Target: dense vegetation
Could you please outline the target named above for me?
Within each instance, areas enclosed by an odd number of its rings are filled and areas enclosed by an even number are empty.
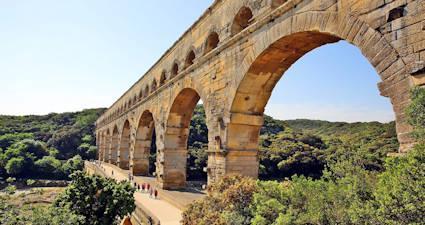
[[[123,217],[134,211],[135,207],[134,201],[134,188],[127,182],[122,182],[118,183],[114,180],[96,176],[90,176],[86,175],[81,172],[77,172],[71,175],[72,181],[70,185],[60,194],[56,198],[53,203],[47,206],[34,206],[30,205],[23,209],[9,201],[10,196],[4,195],[0,196],[0,224],[9,225],[84,225],[88,224],[95,225],[105,225],[118,224]]]
[[[425,125],[425,89],[416,89],[412,92],[413,100],[407,112],[410,118],[410,123],[415,128],[416,146],[404,157],[385,157],[381,149],[392,145],[392,135],[385,134],[375,141],[376,136],[348,135],[353,142],[344,142],[347,133],[345,128],[329,139],[327,130],[332,124],[318,122],[314,125],[305,122],[294,125],[297,121],[289,121],[295,129],[308,127],[312,133],[324,135],[325,145],[330,146],[325,148],[308,144],[318,150],[325,149],[335,156],[325,154],[325,167],[320,177],[299,175],[311,173],[300,173],[286,179],[282,182],[274,181],[257,181],[239,176],[226,177],[210,187],[210,193],[208,197],[191,205],[184,213],[183,224],[252,224],[256,225],[285,224],[416,224],[424,224],[423,217],[425,213],[425,141],[424,131]],[[366,126],[358,134],[368,133],[374,135],[373,129]],[[299,157],[316,158],[314,153],[306,153]],[[313,161],[305,161],[295,157],[294,159],[304,163],[317,163]],[[331,142],[336,136],[343,144]],[[389,139],[383,142],[382,138]],[[321,142],[312,141],[316,144]]]
[[[411,117],[410,122],[416,129],[414,135],[419,141],[414,150],[403,158],[386,158],[387,153],[396,151],[398,147],[394,123],[338,123],[322,121],[302,120],[280,121],[267,116],[260,133],[260,179],[273,181],[257,181],[239,176],[226,178],[210,187],[210,195],[205,199],[192,205],[184,214],[184,224],[356,224],[421,224],[418,215],[425,214],[425,171],[424,141],[425,113],[425,94],[423,89],[417,89],[412,93],[414,100],[407,112]],[[5,178],[11,176],[21,178],[64,178],[83,167],[83,159],[95,158],[94,122],[104,109],[93,109],[75,113],[53,114],[45,116],[26,116],[22,117],[0,116],[0,176]],[[0,200],[0,211],[9,219],[15,216],[24,222],[14,220],[8,224],[47,224],[85,224],[90,224],[95,220],[109,224],[131,211],[134,206],[130,197],[133,191],[127,184],[116,184],[112,181],[97,177],[86,177],[80,173],[75,173],[72,184],[48,210],[35,208],[31,217],[16,216],[17,211]],[[207,162],[207,129],[203,107],[198,105],[191,121],[189,140],[188,179],[206,179],[204,168]],[[150,160],[155,161],[155,148],[152,148]]]
[[[82,169],[83,163],[83,159],[94,159],[96,155],[96,151],[94,133],[94,122],[105,109],[91,109],[75,113],[50,114],[45,116],[0,116],[0,177],[5,178],[11,176],[21,178],[48,178],[63,179],[73,172]]]
[[[351,123],[305,120],[282,121],[266,116],[264,125],[261,130],[260,143],[260,179],[282,179],[297,174],[317,178],[321,176],[324,169],[327,165],[341,158],[347,158],[358,157],[364,167],[372,171],[383,171],[384,159],[387,153],[397,151],[398,145],[394,122],[384,124],[376,122]],[[191,122],[189,140],[188,179],[206,179],[206,175],[202,169],[207,165],[207,127],[205,123],[205,113],[202,106],[198,105],[195,110],[193,118]]]
[[[383,156],[398,147],[394,123],[383,124],[379,123],[335,123],[323,121],[302,120],[282,121],[266,116],[260,139],[260,178],[265,179],[281,179],[297,174],[302,174],[312,177],[320,177],[325,166],[336,158],[343,157],[351,157],[351,152],[361,152],[364,165],[374,170],[383,170]],[[74,113],[51,114],[44,116],[0,116],[0,177],[51,178],[62,179],[82,167],[82,159],[94,159],[96,151],[94,132],[94,121],[105,109],[92,109]],[[203,170],[207,162],[207,136],[208,132],[205,120],[205,113],[202,105],[197,105],[191,122],[189,140],[189,154],[187,170],[189,180],[206,180],[206,174]],[[154,166],[156,153],[154,147],[150,158]],[[154,173],[153,165],[150,171]]]

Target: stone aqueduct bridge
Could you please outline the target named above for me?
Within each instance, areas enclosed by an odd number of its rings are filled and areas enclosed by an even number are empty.
[[[200,98],[205,106],[208,130],[208,179],[211,183],[223,175],[236,173],[256,177],[258,173],[258,145],[259,131],[263,123],[263,112],[273,89],[286,70],[303,55],[316,48],[329,43],[345,40],[358,47],[381,77],[378,87],[381,95],[390,98],[395,114],[400,151],[407,151],[412,144],[409,134],[411,127],[407,125],[404,111],[410,100],[409,91],[414,85],[425,85],[425,0],[217,0],[163,56],[160,60],[111,106],[97,121],[97,136],[100,160],[111,162],[131,171],[138,176],[148,174],[148,158],[154,128],[156,133],[157,157],[156,164],[157,180],[161,187],[171,189],[183,187],[186,181],[187,142],[192,111]]]

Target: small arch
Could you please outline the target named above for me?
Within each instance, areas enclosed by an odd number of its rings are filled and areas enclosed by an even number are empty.
[[[251,9],[247,7],[242,7],[238,12],[235,17],[231,28],[231,34],[234,35],[240,32],[249,26],[252,22],[253,14]]]
[[[133,99],[133,103],[134,105],[137,101],[137,95],[138,94],[134,95]]]
[[[151,93],[153,93],[157,88],[157,82],[155,78],[152,82],[151,89]]]
[[[208,37],[206,41],[205,46],[204,55],[208,53],[214,49],[218,46],[220,39],[219,41],[219,36],[216,32],[212,32]]]
[[[144,98],[143,93],[143,88],[141,88],[139,92],[139,96],[138,94],[139,98],[139,101],[142,100],[143,96]]]
[[[391,9],[388,15],[387,22],[391,22],[395,20],[405,16],[407,15],[406,6],[407,5],[404,5]]]
[[[179,67],[177,62],[175,62],[172,67],[171,72],[171,78],[175,77],[179,72]]]
[[[193,64],[196,57],[196,56],[193,50],[191,50],[187,55],[185,62],[185,69],[192,65]]]
[[[146,85],[144,91],[144,95],[142,96],[147,97],[149,94],[150,90],[149,85]]]
[[[164,70],[161,74],[160,79],[160,86],[164,85],[166,81],[167,77],[166,78],[166,73]]]

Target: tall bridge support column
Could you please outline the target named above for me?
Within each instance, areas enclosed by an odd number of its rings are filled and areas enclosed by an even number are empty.
[[[160,156],[158,161],[160,169],[159,168],[160,173],[157,178],[158,178],[158,182],[160,187],[164,189],[180,189],[186,187],[186,171],[187,153],[187,149],[165,149],[160,152]]]
[[[258,177],[259,168],[258,145],[259,135],[263,122],[263,116],[249,115],[245,114],[233,113],[229,119],[230,123],[224,128],[224,137],[216,136],[213,144],[210,144],[210,149],[208,152],[208,183],[210,184],[216,181],[226,175],[238,174],[254,178]]]
[[[157,170],[158,174],[157,176],[158,182],[161,188],[166,189],[180,189],[186,187],[186,177],[187,179],[186,170],[188,153],[187,146],[187,140],[189,133],[189,128],[183,128],[167,127],[164,144],[158,144],[156,145],[164,147],[158,151],[157,162]]]
[[[129,162],[130,154],[129,156],[130,148],[130,141],[129,137],[125,136],[124,135],[121,139],[119,147],[118,156],[118,163],[117,161],[118,166],[122,169],[129,169]]]

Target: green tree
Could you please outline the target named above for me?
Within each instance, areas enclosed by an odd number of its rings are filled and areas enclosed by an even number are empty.
[[[77,171],[82,171],[84,167],[84,162],[81,157],[82,156],[77,155],[70,159],[69,159],[63,164],[62,169],[65,175],[69,175]]]
[[[25,159],[22,157],[15,157],[17,158],[12,158],[9,160],[8,160],[6,165],[5,168],[8,174],[15,176],[22,174],[25,169]]]
[[[61,195],[56,199],[55,204],[56,207],[68,207],[75,214],[84,218],[84,224],[103,225],[116,224],[117,219],[122,218],[126,215],[133,212],[135,208],[134,197],[133,195],[135,190],[128,182],[123,182],[117,183],[113,180],[97,176],[90,176],[86,175],[82,172],[77,172],[71,175],[72,181],[71,183]]]
[[[409,117],[409,122],[413,127],[414,125],[415,130],[414,134],[417,139],[421,138],[422,141],[425,136],[425,88],[423,87],[418,87],[414,89],[411,91],[412,101],[407,110],[407,113]]]
[[[379,184],[375,193],[376,199],[374,203],[377,208],[377,219],[380,224],[423,224],[423,217],[425,214],[425,144],[419,144],[405,157],[389,158],[386,165],[386,171],[379,176]]]
[[[62,165],[61,161],[51,156],[46,156],[36,161],[35,164],[38,173],[39,173],[42,175],[48,176],[51,175],[55,176],[57,178],[62,176],[61,171]]]
[[[249,178],[245,178],[241,176],[227,176],[209,187],[209,196],[189,206],[187,210],[183,213],[183,218],[182,223],[186,225],[198,225],[218,224],[223,225],[228,224],[237,225],[250,224],[251,218],[251,214],[249,208],[250,202],[251,204],[253,194],[257,188],[255,180]]]
[[[9,133],[0,136],[0,148],[6,149],[13,144],[19,141],[27,139],[32,139],[34,138],[33,134],[29,133]]]
[[[57,131],[57,132],[53,134],[53,136],[49,139],[48,144],[53,147],[59,150],[58,158],[62,159],[66,159],[72,157],[77,154],[77,150],[81,143],[81,131],[79,128],[72,126],[65,126]]]

